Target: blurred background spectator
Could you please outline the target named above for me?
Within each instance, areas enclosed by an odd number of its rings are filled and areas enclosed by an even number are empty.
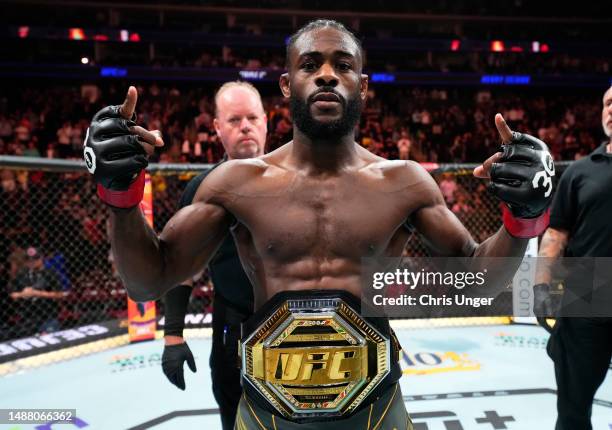
[[[21,258],[13,258],[11,263],[16,265],[16,272],[10,287],[10,297],[13,301],[12,310],[17,321],[15,325],[18,329],[17,335],[24,336],[36,333],[46,333],[55,331],[59,329],[58,315],[59,311],[59,301],[65,296],[59,276],[54,269],[45,267],[43,256],[36,247],[28,247]]]

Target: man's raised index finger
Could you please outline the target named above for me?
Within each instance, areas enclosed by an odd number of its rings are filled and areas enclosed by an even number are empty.
[[[134,113],[137,101],[138,94],[136,88],[133,86],[129,86],[125,99],[119,110],[122,117],[126,119],[131,119]]]
[[[512,131],[509,127],[501,114],[497,113],[495,117],[495,124],[504,144],[508,143],[512,140],[513,136]]]

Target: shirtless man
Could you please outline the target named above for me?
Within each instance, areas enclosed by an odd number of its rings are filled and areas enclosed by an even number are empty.
[[[522,256],[529,237],[536,236],[546,229],[551,177],[541,173],[553,163],[545,145],[533,137],[511,132],[500,114],[494,119],[504,144],[503,151],[495,154],[474,171],[475,176],[491,178],[491,191],[505,202],[504,228],[479,245],[447,207],[435,181],[420,165],[409,161],[389,161],[374,155],[355,142],[353,132],[367,94],[368,76],[361,73],[363,57],[360,42],[341,23],[317,19],[294,34],[287,45],[287,73],[280,78],[281,91],[290,101],[294,124],[292,141],[268,154],[252,160],[231,160],[218,167],[202,182],[192,204],[176,213],[158,237],[136,208],[141,197],[143,171],[147,163],[146,154],[163,143],[158,135],[133,123],[137,94],[131,86],[123,105],[104,108],[93,118],[84,150],[87,165],[98,185],[98,194],[111,208],[111,241],[117,265],[130,296],[137,301],[154,300],[205,266],[230,230],[234,237],[241,260],[254,288],[255,311],[265,309],[265,304],[282,292],[315,294],[341,290],[359,298],[362,257],[400,256],[408,238],[407,221],[416,228],[436,255],[461,256]],[[386,385],[345,415],[315,416],[316,429],[366,428],[397,429],[412,428],[397,384],[400,374],[392,370],[393,379],[384,378]],[[267,428],[304,428],[304,421],[265,404],[249,390],[240,401],[236,425],[238,429]],[[310,374],[316,362],[325,370],[327,363],[308,360]],[[389,335],[388,324],[377,328],[384,335]]]

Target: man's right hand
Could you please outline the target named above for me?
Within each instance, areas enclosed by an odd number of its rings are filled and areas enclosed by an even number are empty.
[[[193,373],[197,371],[194,357],[186,342],[173,344],[165,344],[162,359],[162,370],[170,382],[181,390],[185,390],[185,384],[183,367],[185,360]]]
[[[144,187],[144,170],[148,163],[148,156],[154,153],[154,147],[164,145],[159,131],[150,131],[136,125],[135,107],[137,100],[137,89],[131,85],[128,90],[125,101],[122,105],[107,106],[96,113],[87,131],[84,146],[84,157],[87,169],[93,175],[96,182],[99,197],[110,206],[118,208],[131,208],[137,206],[142,199]]]

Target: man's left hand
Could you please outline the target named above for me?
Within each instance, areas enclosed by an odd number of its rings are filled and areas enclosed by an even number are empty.
[[[496,125],[502,140],[501,150],[495,154],[474,170],[474,176],[490,179],[489,190],[504,202],[507,208],[504,214],[504,223],[511,235],[522,237],[531,237],[540,234],[548,223],[547,219],[528,231],[522,231],[523,227],[511,226],[513,220],[535,220],[544,215],[552,199],[553,186],[552,179],[555,175],[555,169],[552,157],[545,143],[530,135],[511,131],[501,114],[497,114],[495,118]]]

